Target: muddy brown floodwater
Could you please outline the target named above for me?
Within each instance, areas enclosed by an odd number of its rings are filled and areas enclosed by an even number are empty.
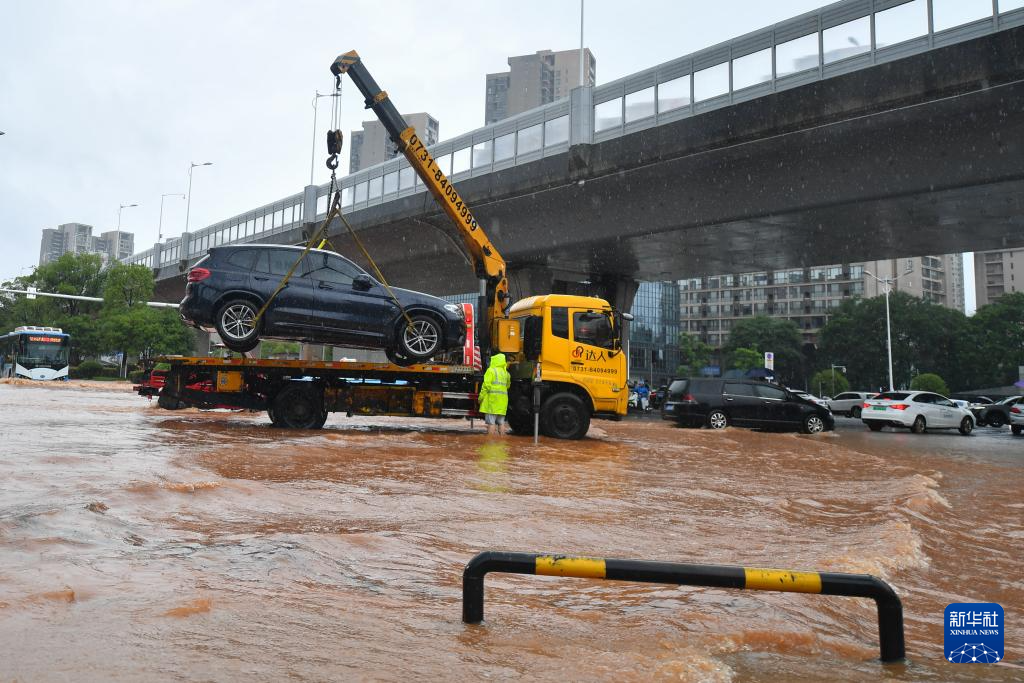
[[[658,421],[597,422],[583,442],[491,440],[465,422],[332,417],[324,431],[292,432],[272,429],[263,414],[165,411],[129,393],[0,384],[0,680],[230,680],[475,679],[744,681],[751,680],[1021,680],[1024,676],[1024,620],[1020,563],[1024,555],[1024,439],[979,430],[970,439],[953,434],[870,433],[854,424],[822,436],[680,429]],[[904,603],[909,663],[879,665],[875,607],[865,599],[499,575],[487,578],[487,621],[478,627],[461,624],[461,571],[473,554],[488,549],[870,573],[891,582]],[[1006,609],[1006,657],[1000,665],[955,665],[943,661],[943,608],[950,602],[998,602]]]

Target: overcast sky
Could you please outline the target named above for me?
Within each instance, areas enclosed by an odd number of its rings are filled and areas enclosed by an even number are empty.
[[[291,1],[191,0],[134,2],[22,0],[5,4],[0,30],[0,132],[0,229],[0,279],[26,273],[37,263],[42,229],[73,221],[95,226],[94,234],[116,228],[119,204],[140,204],[123,212],[122,229],[136,233],[136,252],[150,247],[157,237],[162,194],[187,192],[189,162],[214,162],[194,172],[190,225],[195,229],[302,190],[309,180],[313,124],[312,94],[333,89],[329,66],[338,54],[356,48],[401,111],[427,111],[439,120],[442,140],[483,126],[485,73],[507,69],[507,57],[547,49],[574,49],[580,44],[578,0],[534,0],[437,3],[400,0]],[[828,4],[820,0],[730,0],[726,2],[633,0],[629,3],[587,0],[584,41],[596,57],[599,84]],[[345,135],[369,117],[353,85],[346,80],[343,113]],[[186,201],[171,196],[164,200],[164,237],[180,235],[185,226]],[[328,181],[322,135],[317,134],[316,183]],[[330,100],[321,100],[319,131],[328,128]]]

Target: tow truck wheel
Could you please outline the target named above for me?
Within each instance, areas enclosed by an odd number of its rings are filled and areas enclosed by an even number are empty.
[[[523,411],[510,405],[505,418],[510,430],[515,434],[520,435],[532,435],[533,431],[533,422],[532,413]]]
[[[323,409],[322,402],[315,385],[310,382],[294,382],[282,389],[275,398],[270,414],[273,422],[275,418],[285,427],[296,429],[317,429],[323,426],[326,419],[326,414]]]
[[[590,423],[590,416],[582,400],[577,396],[567,392],[553,394],[545,402],[541,410],[541,430],[546,436],[563,439],[580,439],[587,433]]]
[[[240,353],[245,353],[255,348],[259,342],[260,322],[256,321],[257,305],[245,299],[236,299],[225,302],[218,310],[215,319],[215,327],[224,345],[231,350]]]
[[[185,408],[185,404],[178,399],[173,397],[161,394],[158,398],[158,407],[168,410],[179,410]]]

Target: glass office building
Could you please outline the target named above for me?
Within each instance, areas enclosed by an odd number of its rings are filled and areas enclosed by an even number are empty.
[[[643,282],[639,285],[631,311],[635,319],[630,323],[629,344],[629,379],[634,382],[642,378],[651,386],[656,387],[667,383],[674,375],[679,364],[680,304],[680,290],[676,281],[666,282]]]

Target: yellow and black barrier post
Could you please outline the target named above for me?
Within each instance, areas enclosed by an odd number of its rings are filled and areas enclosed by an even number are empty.
[[[584,578],[738,589],[809,593],[874,599],[877,607],[881,662],[895,662],[905,659],[905,649],[902,605],[900,599],[886,582],[870,575],[690,564],[488,551],[477,554],[466,566],[463,576],[463,622],[473,624],[480,623],[484,616],[484,576],[491,572]]]

